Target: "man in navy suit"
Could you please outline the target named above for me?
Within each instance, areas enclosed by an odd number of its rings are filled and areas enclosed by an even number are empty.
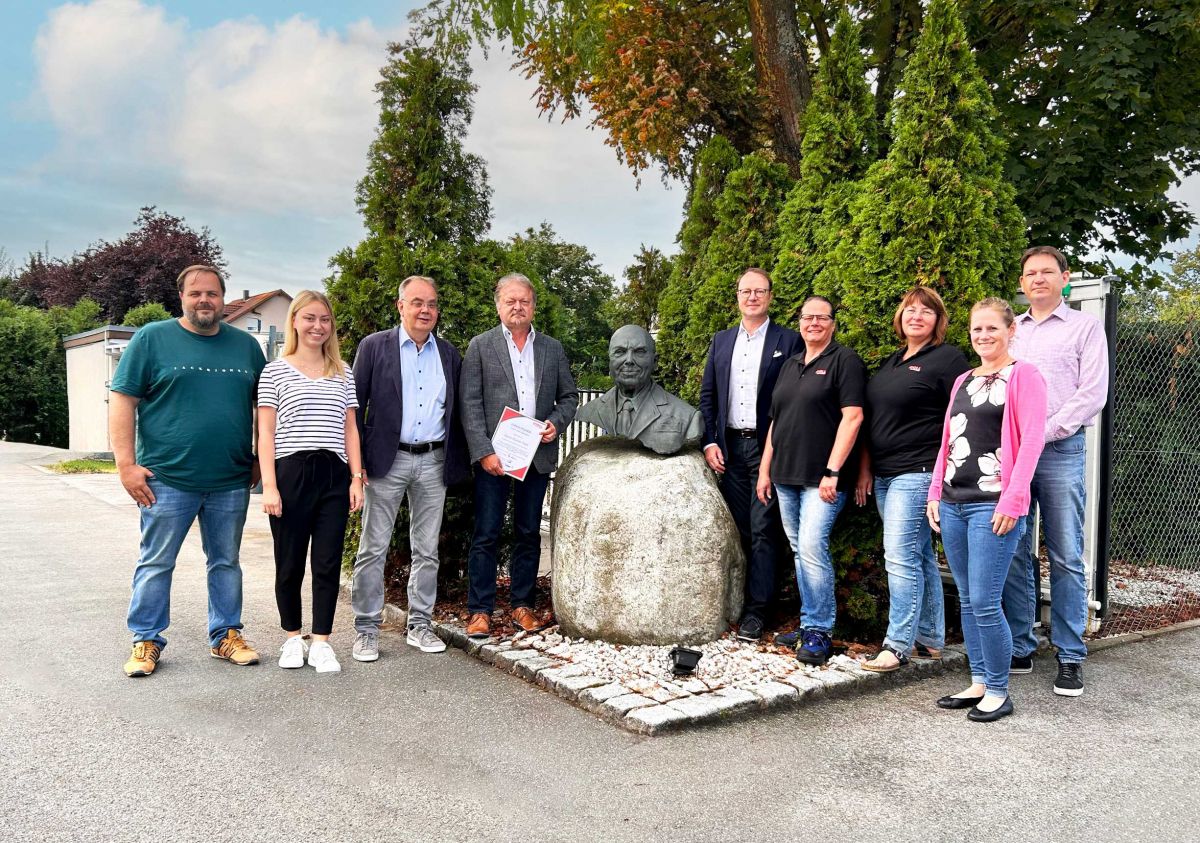
[[[769,413],[772,392],[782,364],[804,347],[797,332],[771,322],[768,313],[772,297],[770,276],[762,269],[750,268],[737,281],[737,302],[742,318],[738,326],[716,333],[710,345],[700,393],[700,410],[704,420],[703,452],[709,467],[721,476],[720,487],[738,528],[747,559],[746,594],[737,637],[747,641],[761,639],[767,606],[773,596],[779,531],[779,514],[774,498],[765,506],[755,494],[761,456],[770,422]]]
[[[438,545],[447,487],[467,480],[469,470],[465,439],[457,413],[457,387],[462,361],[459,351],[433,333],[439,314],[438,294],[433,279],[412,275],[401,283],[397,305],[402,325],[367,336],[358,347],[353,366],[366,485],[361,536],[353,574],[352,595],[356,634],[352,657],[365,663],[378,659],[378,633],[384,602],[384,568],[399,506],[407,495],[410,518],[411,566],[408,583],[407,643],[423,652],[443,652],[446,646],[431,629],[431,614],[437,595]]]

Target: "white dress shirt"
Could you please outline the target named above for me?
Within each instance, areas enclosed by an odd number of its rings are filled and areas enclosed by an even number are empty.
[[[753,332],[748,332],[743,323],[739,323],[732,355],[729,379],[729,408],[726,422],[728,427],[745,430],[757,430],[757,399],[758,377],[767,329],[770,322],[769,318]]]
[[[535,330],[531,327],[523,349],[518,349],[511,332],[507,327],[502,325],[502,330],[507,343],[519,402],[518,410],[523,415],[536,418],[536,381],[534,350]]]

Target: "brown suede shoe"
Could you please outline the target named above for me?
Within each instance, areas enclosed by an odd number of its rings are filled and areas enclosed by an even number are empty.
[[[124,671],[128,677],[137,677],[148,676],[155,671],[162,647],[154,641],[138,641],[133,644],[131,656],[124,666]]]
[[[470,615],[466,631],[468,637],[474,639],[485,639],[491,636],[491,630],[490,615],[486,613],[481,612]]]
[[[210,653],[212,657],[230,661],[239,666],[253,665],[259,662],[258,654],[242,637],[239,631],[234,629],[229,629],[224,637],[217,646],[210,649]]]
[[[512,610],[511,617],[511,621],[515,629],[529,633],[537,632],[546,628],[551,624],[540,618],[534,611],[527,607],[518,607]]]

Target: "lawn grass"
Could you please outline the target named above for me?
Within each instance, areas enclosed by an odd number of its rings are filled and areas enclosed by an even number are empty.
[[[83,474],[106,473],[116,473],[117,469],[114,462],[110,460],[90,459],[74,459],[53,464],[48,466],[51,471],[61,474]]]

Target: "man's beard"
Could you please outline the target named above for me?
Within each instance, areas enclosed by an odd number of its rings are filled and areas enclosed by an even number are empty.
[[[206,330],[210,329],[217,323],[218,319],[217,312],[215,308],[200,310],[201,309],[190,310],[185,310],[185,316],[191,325],[200,330]]]

